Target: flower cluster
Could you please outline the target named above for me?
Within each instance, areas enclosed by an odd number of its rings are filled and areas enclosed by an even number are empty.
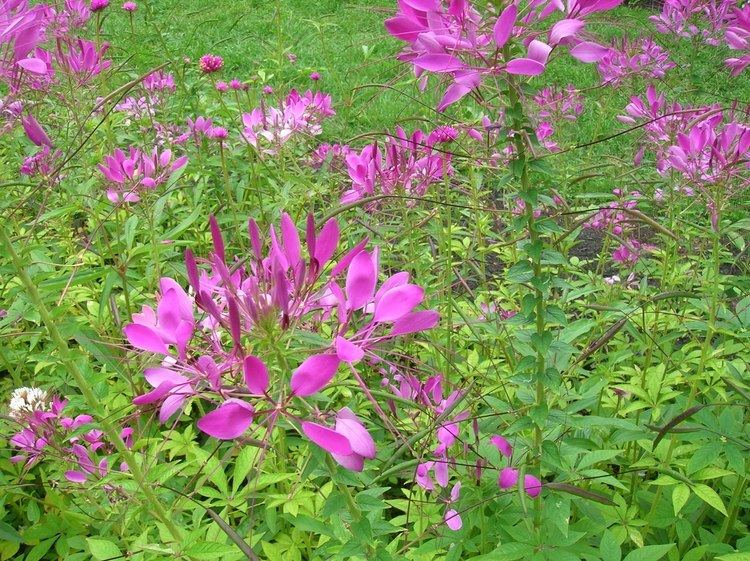
[[[146,306],[123,331],[133,348],[160,356],[160,366],[145,369],[144,376],[153,389],[133,401],[142,406],[160,402],[159,420],[164,423],[191,398],[207,399],[218,405],[196,422],[199,430],[219,439],[239,439],[258,416],[267,420],[268,431],[284,416],[347,469],[362,470],[365,459],[375,457],[375,445],[361,422],[350,409],[341,408],[336,415],[334,429],[325,424],[327,416],[298,398],[307,398],[327,388],[342,364],[347,366],[362,387],[363,383],[354,366],[361,361],[380,363],[379,348],[391,339],[432,328],[439,318],[433,310],[416,310],[424,298],[424,289],[409,282],[409,273],[396,273],[378,285],[378,252],[367,253],[364,240],[330,266],[339,242],[339,224],[332,218],[318,231],[309,216],[305,235],[307,256],[304,252],[296,226],[287,214],[282,215],[280,233],[271,227],[266,245],[254,220],[248,223],[252,252],[247,258],[228,261],[223,238],[214,217],[209,221],[215,250],[207,259],[211,272],[200,271],[193,253],[186,251],[186,266],[193,297],[172,279],[162,278],[157,309]],[[286,357],[279,354],[283,336],[295,341],[305,340],[304,334],[332,334],[325,348],[308,354],[289,375]],[[205,314],[199,322],[195,316],[196,307]]]
[[[625,80],[636,76],[648,79],[663,79],[667,71],[677,66],[669,58],[669,53],[660,46],[651,38],[640,38],[634,41],[624,37],[619,40],[615,40],[608,51],[599,61],[597,67],[603,84],[607,85],[616,86],[620,84]]]
[[[103,162],[98,166],[100,171],[108,181],[108,185],[106,193],[109,200],[114,203],[125,202],[138,202],[140,198],[139,192],[145,189],[152,190],[169,180],[170,175],[186,165],[188,160],[186,156],[182,156],[172,161],[172,151],[168,149],[160,152],[155,147],[150,154],[130,146],[127,153],[118,148],[111,154],[105,157]]]
[[[541,120],[564,120],[573,121],[577,120],[584,110],[583,99],[578,90],[571,83],[564,88],[552,87],[545,87],[533,96],[533,100],[537,107],[536,113]]]
[[[346,158],[352,151],[348,145],[323,143],[310,153],[309,160],[309,165],[314,169],[322,169],[324,166],[333,171],[342,171],[346,169]]]
[[[83,483],[90,479],[99,479],[108,475],[111,458],[115,448],[106,439],[102,431],[95,428],[82,431],[81,427],[94,424],[94,419],[89,415],[84,414],[73,417],[64,415],[67,403],[55,396],[50,397],[47,392],[39,388],[17,388],[13,393],[8,408],[9,417],[22,428],[10,438],[10,445],[18,449],[19,454],[10,458],[13,463],[23,462],[30,467],[42,460],[48,454],[57,459],[61,458],[76,469],[68,469],[64,474],[67,480],[77,483]],[[132,428],[124,427],[120,436],[128,447],[132,446]],[[122,463],[119,471],[127,471],[127,464]]]
[[[673,34],[681,37],[702,39],[706,44],[714,46],[724,43],[728,47],[739,52],[739,56],[726,59],[725,63],[730,69],[733,76],[739,75],[750,63],[750,7],[747,3],[743,5],[735,0],[665,0],[661,14],[649,17],[659,32]]]
[[[418,129],[409,136],[401,127],[397,127],[395,133],[386,137],[382,150],[377,142],[366,146],[360,152],[352,151],[346,156],[347,172],[352,181],[351,188],[342,195],[341,202],[348,203],[376,194],[404,194],[411,197],[423,197],[431,185],[455,173],[451,164],[451,152],[437,146],[454,140],[458,134],[456,130],[450,127],[441,127],[428,134]]]
[[[312,136],[319,135],[322,131],[321,121],[336,114],[332,107],[330,95],[309,90],[302,94],[293,89],[278,108],[262,104],[249,113],[244,113],[242,117],[244,126],[243,135],[246,141],[262,154],[274,155],[279,153],[282,147],[291,139],[301,135]]]
[[[641,195],[638,191],[627,192],[621,189],[614,189],[613,193],[617,199],[596,212],[593,217],[583,224],[585,228],[604,230],[620,242],[612,254],[612,260],[625,264],[632,264],[638,261],[643,251],[653,249],[649,245],[643,244],[633,236],[633,226],[635,222],[632,217],[628,215],[627,210],[636,208]]]
[[[565,5],[561,2],[533,1],[524,7],[512,2],[498,14],[491,12],[482,15],[468,0],[451,0],[447,6],[440,0],[399,1],[399,10],[395,17],[386,20],[385,27],[392,36],[408,43],[398,58],[412,64],[422,88],[426,87],[427,72],[432,72],[446,76],[450,82],[438,106],[438,111],[442,111],[478,87],[486,77],[502,73],[535,76],[544,72],[550,53],[557,47],[569,47],[571,55],[583,62],[597,62],[607,51],[606,47],[581,39],[586,17],[595,12],[612,9],[622,0],[573,0]],[[563,18],[551,26],[547,34],[547,42],[540,40],[541,33],[531,27],[544,20],[558,10],[563,11]],[[526,47],[525,56],[516,56],[512,39],[516,39]]]
[[[201,71],[206,74],[209,74],[217,72],[222,68],[224,63],[223,58],[217,55],[210,54],[206,54],[201,57],[199,61],[199,66]]]

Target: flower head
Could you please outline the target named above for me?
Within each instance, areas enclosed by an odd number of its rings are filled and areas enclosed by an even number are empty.
[[[125,11],[131,13],[135,12],[137,10],[137,6],[136,2],[131,1],[127,1],[123,3],[122,8]]]
[[[202,72],[207,74],[217,72],[222,68],[224,63],[223,58],[217,55],[209,54],[205,54],[200,58],[199,65]]]
[[[109,6],[109,0],[91,0],[90,7],[91,11],[94,12],[102,11]]]
[[[319,72],[312,72],[309,76],[310,80],[316,81],[320,80],[321,76]]]

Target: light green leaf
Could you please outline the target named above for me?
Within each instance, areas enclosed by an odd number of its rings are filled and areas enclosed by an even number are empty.
[[[122,557],[122,553],[118,546],[113,542],[105,539],[97,538],[87,538],[86,540],[91,554],[94,559],[101,561],[119,558]]]
[[[199,560],[214,560],[219,557],[237,552],[236,546],[215,542],[200,542],[188,546],[183,552],[184,555]]]
[[[727,516],[727,512],[723,502],[717,492],[707,485],[703,484],[698,484],[693,487],[693,492],[705,502],[726,516]]]
[[[738,553],[733,553],[722,555],[716,558],[719,561],[750,561],[750,553],[746,552],[736,552]]]
[[[685,504],[688,500],[690,495],[690,490],[688,486],[682,483],[676,485],[672,493],[672,499],[675,516],[679,513]]]
[[[616,539],[613,533],[609,530],[605,530],[600,541],[600,553],[602,557],[602,561],[620,561],[622,556],[620,544]]]
[[[667,552],[673,548],[675,544],[670,544],[645,546],[631,552],[626,556],[624,561],[656,561],[664,556]]]

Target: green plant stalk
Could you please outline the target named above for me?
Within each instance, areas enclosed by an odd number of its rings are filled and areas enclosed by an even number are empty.
[[[166,513],[145,477],[135,456],[125,445],[116,429],[110,422],[107,416],[101,409],[100,401],[94,394],[77,364],[70,356],[70,349],[58,330],[56,323],[50,314],[35,285],[29,276],[20,258],[13,247],[4,225],[0,224],[0,241],[11,261],[32,302],[38,311],[54,345],[57,349],[62,362],[72,375],[91,410],[95,412],[103,431],[114,445],[128,466],[129,470],[137,484],[143,493],[149,508],[154,516],[163,523],[176,543],[182,543],[182,533]]]
[[[514,123],[514,129],[518,131],[515,137],[515,145],[519,159],[523,162],[521,174],[521,192],[528,193],[532,191],[529,174],[528,155],[522,134],[523,126],[523,118],[519,117]],[[535,405],[539,407],[546,404],[546,395],[543,380],[546,369],[546,363],[544,353],[537,348],[536,366]],[[539,286],[535,284],[534,293],[536,301],[535,316],[535,322],[536,334],[541,338],[546,330],[546,308],[544,295]],[[530,244],[533,248],[542,241],[537,230],[532,205],[525,201],[526,228],[529,234]],[[540,474],[541,465],[543,436],[542,428],[535,424],[534,435],[534,465]],[[541,532],[542,507],[541,492],[534,498],[534,527],[537,533]],[[541,261],[541,253],[534,252],[534,255],[530,255],[534,277],[539,282],[542,278],[543,273]],[[511,107],[520,107],[519,97],[515,88],[515,82],[512,75],[509,79],[509,99]]]
[[[738,474],[738,481],[735,487],[734,492],[730,500],[728,512],[728,516],[726,517],[719,533],[717,543],[724,543],[728,534],[734,526],[739,512],[740,506],[749,479]]]

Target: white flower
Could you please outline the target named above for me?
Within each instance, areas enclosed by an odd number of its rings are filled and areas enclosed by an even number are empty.
[[[46,411],[50,410],[50,401],[46,391],[39,388],[22,387],[17,389],[12,393],[9,405],[9,415],[14,418],[18,419],[30,413],[37,411]]]

